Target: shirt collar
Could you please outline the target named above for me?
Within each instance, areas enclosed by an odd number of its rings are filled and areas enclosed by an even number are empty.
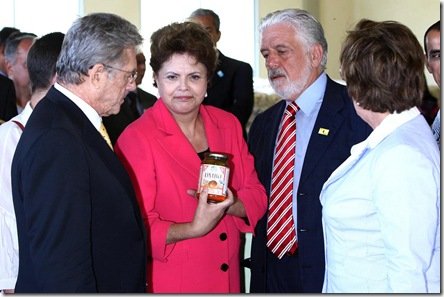
[[[323,95],[324,95],[327,83],[327,75],[323,72],[307,89],[303,91],[303,93],[299,97],[294,100],[298,106],[300,111],[307,115],[311,114],[315,109],[317,102],[322,101]],[[288,99],[287,102],[288,105]]]
[[[102,119],[98,113],[89,104],[66,88],[56,82],[54,85],[55,88],[62,93],[67,97],[82,110],[82,111],[87,117],[97,130],[99,130],[102,122]]]
[[[398,113],[389,114],[372,132],[367,139],[351,148],[351,153],[356,154],[361,152],[367,148],[372,149],[378,145],[381,142],[396,129],[405,123],[411,120],[420,114],[420,113],[417,107],[413,107],[408,110],[403,111]]]

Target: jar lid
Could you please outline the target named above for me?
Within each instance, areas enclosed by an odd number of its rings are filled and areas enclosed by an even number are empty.
[[[213,153],[209,152],[211,153],[206,153],[206,157],[212,157],[218,159],[222,159],[227,160],[228,158],[229,157],[225,154],[219,153]]]

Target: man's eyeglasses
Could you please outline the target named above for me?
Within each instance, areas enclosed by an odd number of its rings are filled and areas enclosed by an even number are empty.
[[[136,79],[138,74],[137,71],[128,71],[121,69],[105,64],[104,65],[103,63],[104,67],[119,71],[124,72],[129,74],[128,78],[127,76],[128,83],[132,84],[133,83],[134,83]]]

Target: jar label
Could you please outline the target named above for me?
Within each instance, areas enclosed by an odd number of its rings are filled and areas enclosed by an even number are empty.
[[[228,167],[210,164],[202,164],[200,168],[199,184],[198,193],[202,192],[203,189],[206,188],[208,189],[208,194],[210,194],[222,196],[226,196],[229,174],[230,170]]]

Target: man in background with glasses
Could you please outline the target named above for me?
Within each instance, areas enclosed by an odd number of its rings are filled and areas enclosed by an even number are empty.
[[[77,19],[66,34],[56,66],[57,80],[55,85],[35,108],[20,139],[12,163],[12,186],[14,207],[16,213],[19,244],[19,270],[15,293],[91,293],[96,292],[117,293],[144,292],[146,283],[146,236],[130,179],[114,152],[102,123],[102,117],[118,113],[125,96],[136,87],[136,53],[143,40],[135,26],[117,15],[105,13],[95,13]]]

